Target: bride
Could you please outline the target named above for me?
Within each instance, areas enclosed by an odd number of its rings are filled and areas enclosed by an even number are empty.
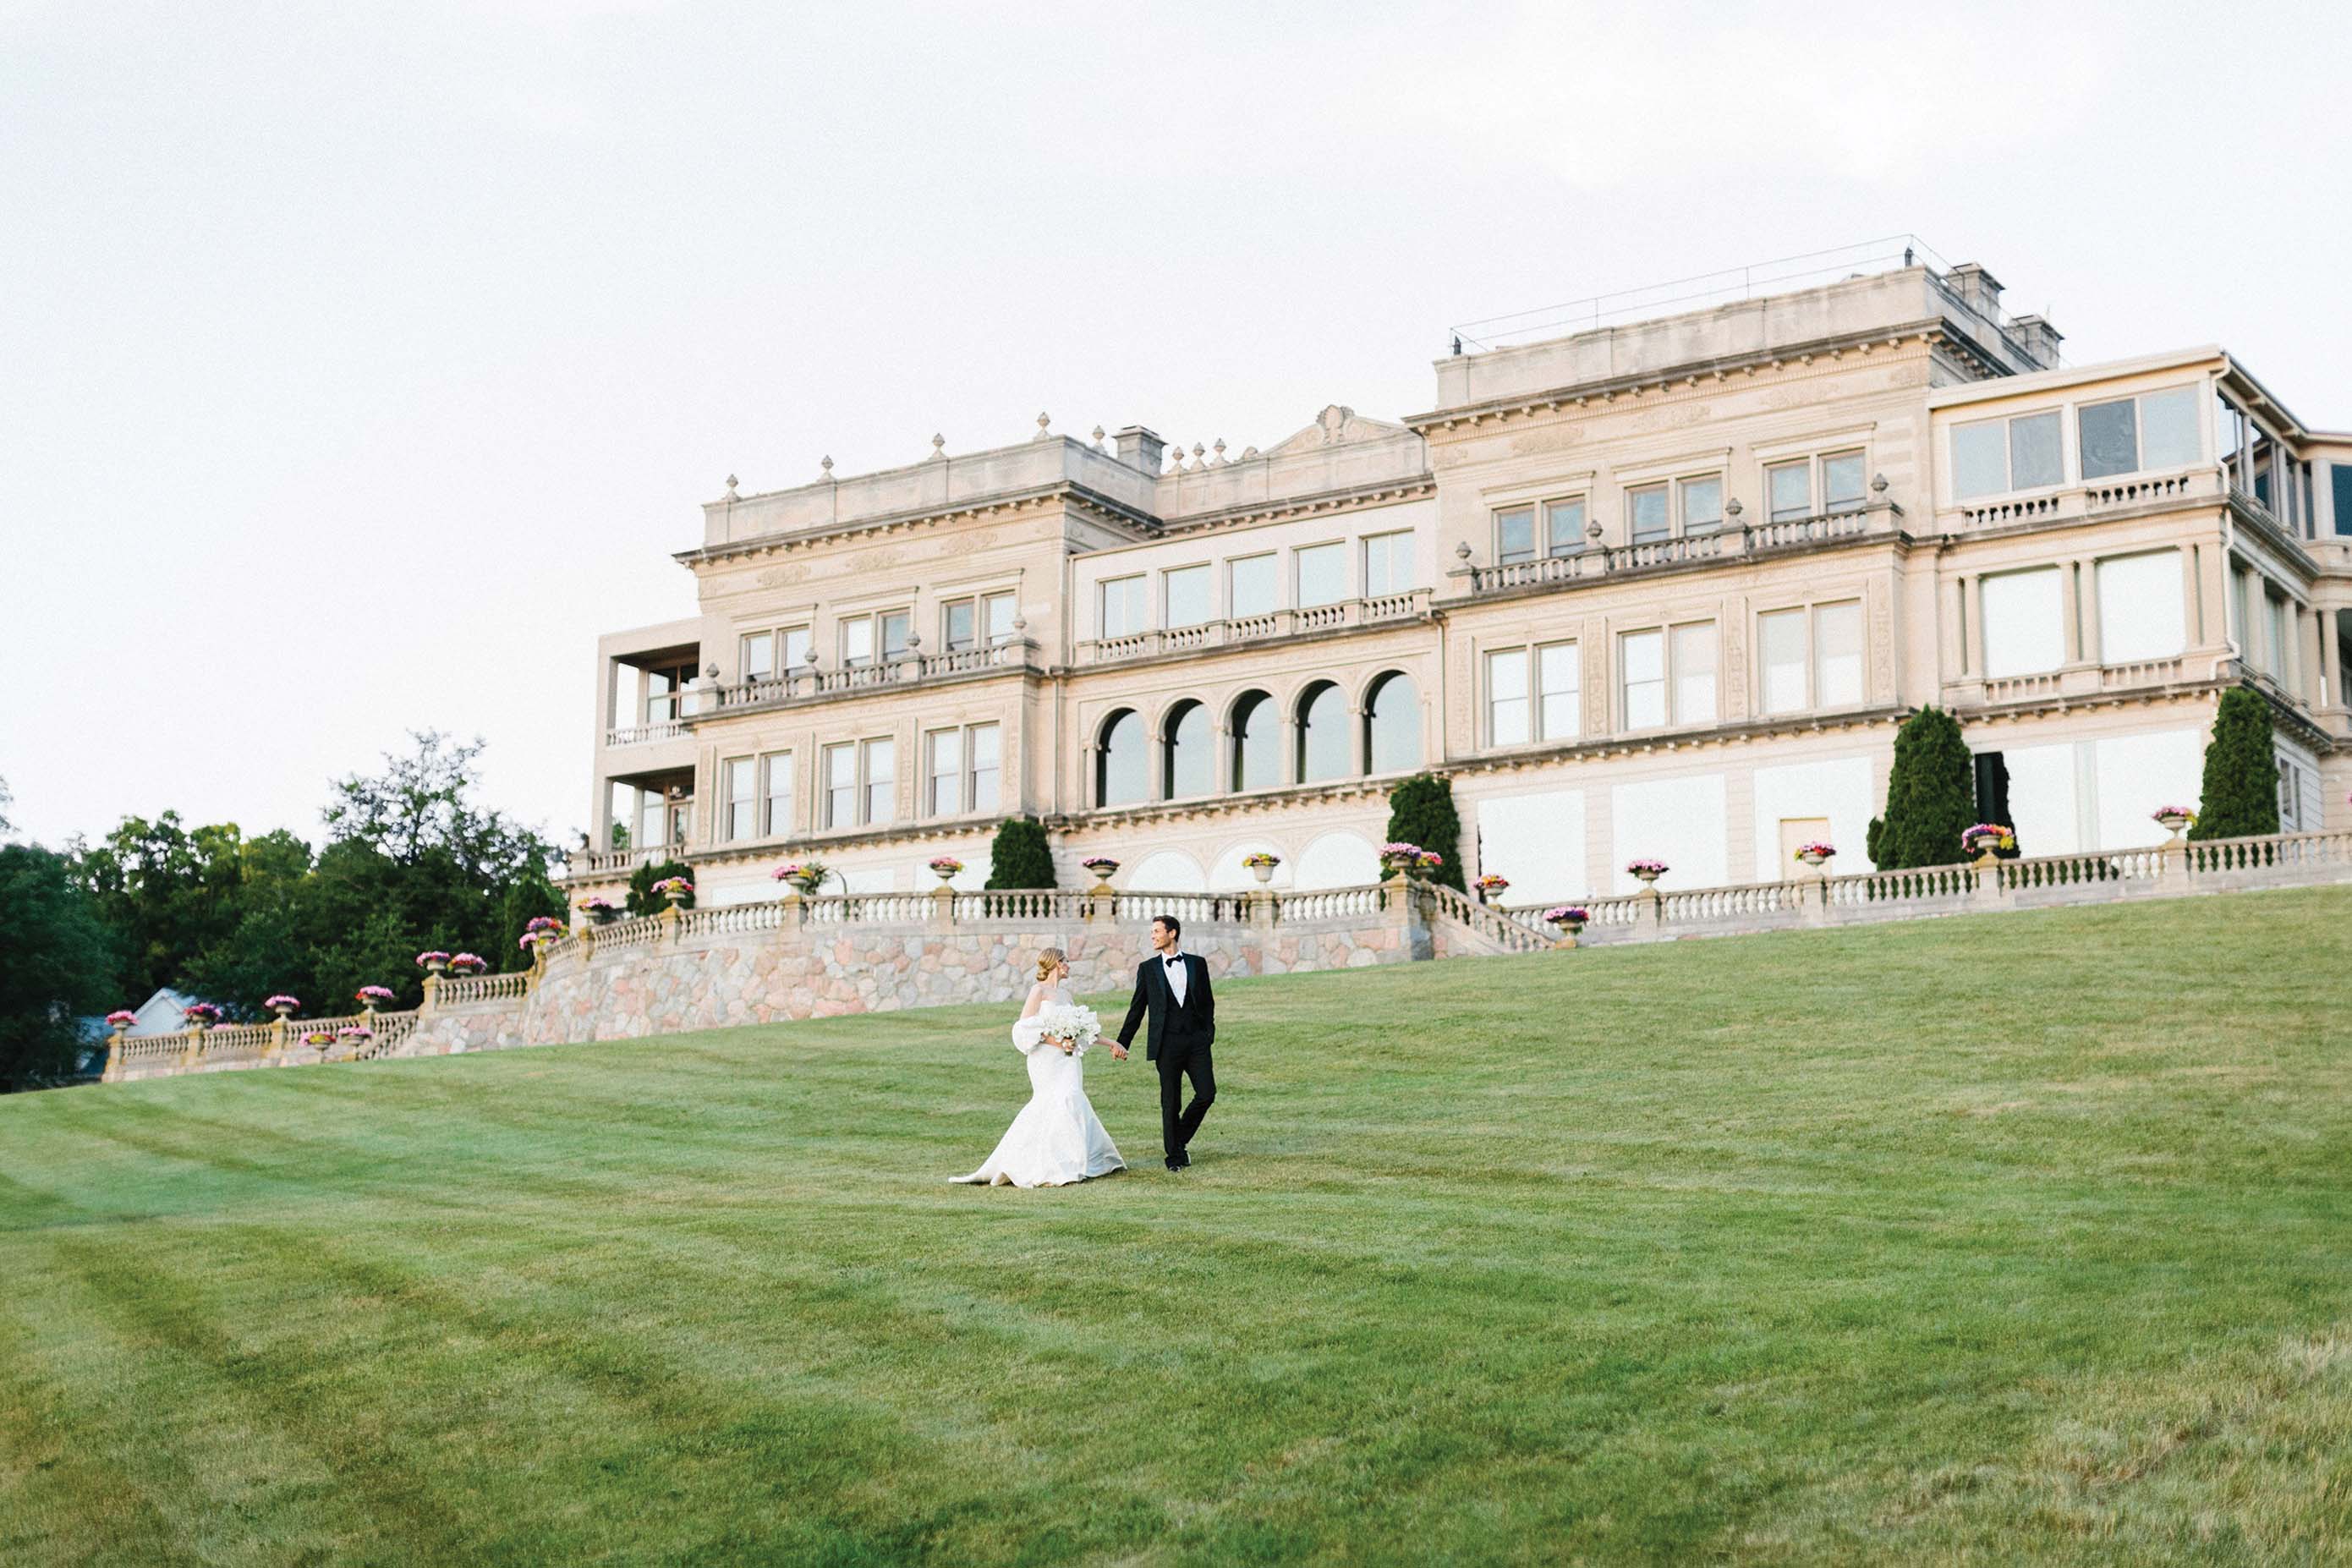
[[[1043,1008],[1072,1004],[1066,959],[1060,950],[1048,947],[1038,955],[1036,980],[1012,1030],[1013,1044],[1025,1055],[1033,1093],[986,1162],[974,1173],[950,1179],[960,1183],[1031,1187],[1068,1184],[1125,1169],[1125,1163],[1087,1098],[1083,1083],[1083,1047],[1071,1040],[1044,1037],[1038,1016]]]

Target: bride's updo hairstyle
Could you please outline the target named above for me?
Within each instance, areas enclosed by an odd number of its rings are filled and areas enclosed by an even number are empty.
[[[1050,978],[1055,968],[1066,962],[1065,953],[1058,948],[1047,947],[1039,952],[1036,963],[1036,977],[1040,982]]]

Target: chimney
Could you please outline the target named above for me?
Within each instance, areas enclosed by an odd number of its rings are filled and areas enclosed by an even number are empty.
[[[1120,461],[1147,474],[1157,477],[1161,468],[1164,442],[1157,434],[1139,425],[1118,429],[1113,436],[1115,455]]]
[[[1946,285],[1965,303],[1990,321],[1999,321],[2001,284],[1979,264],[1971,262],[1955,266],[1945,279]]]
[[[2036,365],[2045,369],[2057,367],[2061,363],[2059,347],[2063,336],[2041,315],[2027,315],[2015,318],[2011,323],[2011,331],[2027,355]]]

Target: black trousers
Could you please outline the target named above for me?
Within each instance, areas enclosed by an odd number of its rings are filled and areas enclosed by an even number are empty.
[[[1164,1047],[1158,1057],[1165,1156],[1169,1161],[1186,1163],[1185,1150],[1216,1097],[1211,1047],[1205,1042]],[[1193,1095],[1191,1103],[1180,1110],[1183,1079],[1190,1078]]]

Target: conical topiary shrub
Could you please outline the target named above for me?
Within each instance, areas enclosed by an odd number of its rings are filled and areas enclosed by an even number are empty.
[[[1962,859],[1960,836],[1974,821],[1975,786],[1973,763],[1956,719],[1932,705],[1915,714],[1903,724],[1896,737],[1884,818],[1874,821],[1867,849],[1875,866],[1882,869],[1950,865]]]
[[[1028,816],[1007,819],[1001,826],[992,844],[991,872],[984,887],[992,890],[1050,889],[1057,884],[1046,833],[1041,822]]]
[[[2269,835],[2281,831],[2278,805],[2279,775],[2269,705],[2258,693],[2242,686],[2227,690],[2221,698],[2205,758],[2197,818],[2186,837],[2200,839]]]
[[[1443,856],[1443,861],[1431,874],[1431,879],[1465,891],[1461,849],[1462,826],[1448,781],[1424,772],[1400,782],[1391,793],[1391,814],[1387,827],[1387,840],[1412,844]]]

